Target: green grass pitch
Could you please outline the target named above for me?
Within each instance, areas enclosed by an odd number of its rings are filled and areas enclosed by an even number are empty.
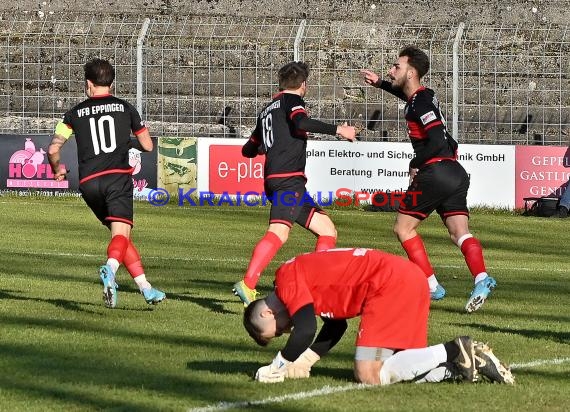
[[[168,299],[158,306],[148,306],[124,269],[119,270],[119,308],[110,311],[103,306],[97,268],[103,263],[109,234],[80,199],[44,199],[1,196],[0,205],[0,411],[158,411],[172,411],[245,409],[279,411],[419,411],[430,410],[565,411],[569,409],[570,355],[570,220],[522,217],[513,213],[474,210],[470,228],[483,244],[489,272],[498,280],[498,288],[479,312],[469,315],[462,310],[473,284],[460,252],[452,243],[437,216],[432,216],[419,228],[440,280],[449,293],[445,299],[431,304],[429,343],[439,343],[464,333],[491,344],[499,358],[511,364],[518,383],[514,386],[486,384],[399,384],[387,387],[361,388],[352,384],[352,366],[357,319],[350,321],[349,330],[335,349],[314,367],[311,379],[264,385],[251,380],[256,368],[269,363],[286,339],[277,339],[267,348],[258,348],[241,327],[242,305],[231,293],[231,285],[242,277],[253,247],[267,227],[267,207],[179,207],[174,204],[155,208],[144,202],[136,202],[133,238],[142,255],[149,281],[167,293]],[[331,209],[330,213],[339,233],[338,247],[370,247],[405,255],[392,233],[393,213],[372,213],[354,209]],[[314,236],[297,226],[260,281],[260,290],[265,293],[271,290],[273,273],[280,262],[314,247]]]

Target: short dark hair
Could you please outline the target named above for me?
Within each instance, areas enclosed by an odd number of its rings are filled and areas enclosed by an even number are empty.
[[[99,86],[103,86],[110,87],[115,79],[115,71],[113,67],[109,61],[103,59],[95,58],[87,62],[84,66],[85,80],[91,81],[94,85]]]
[[[290,62],[285,65],[279,69],[278,73],[279,87],[280,90],[291,89],[296,89],[300,87],[302,83],[306,81],[309,75],[309,68],[307,64],[303,62]]]
[[[257,320],[260,319],[261,304],[266,301],[263,299],[257,299],[248,305],[244,312],[243,321],[243,325],[250,335],[258,345],[263,346],[268,346],[270,339],[264,338],[261,337],[261,329]]]
[[[430,65],[429,58],[426,53],[419,48],[412,45],[410,45],[403,48],[400,52],[398,57],[408,57],[408,64],[417,70],[420,79],[429,71]]]

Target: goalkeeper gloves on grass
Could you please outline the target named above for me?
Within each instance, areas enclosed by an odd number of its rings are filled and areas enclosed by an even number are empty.
[[[286,377],[290,379],[296,379],[309,378],[310,376],[311,367],[320,359],[320,356],[309,348],[308,348],[293,362],[289,363],[286,368]]]
[[[267,383],[272,383],[283,382],[285,378],[292,379],[310,378],[310,374],[311,368],[321,357],[309,348],[308,348],[293,362],[288,361],[282,357],[281,352],[279,352],[270,365],[264,366],[258,369],[255,376],[255,379],[260,382]]]
[[[287,365],[291,363],[282,357],[281,352],[278,352],[277,356],[274,359],[271,364],[259,368],[255,375],[255,379],[260,382],[267,383],[272,383],[283,382],[285,378],[287,371]]]

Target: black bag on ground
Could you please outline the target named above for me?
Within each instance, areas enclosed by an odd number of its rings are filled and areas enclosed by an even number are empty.
[[[546,197],[541,198],[524,198],[525,204],[525,210],[523,215],[528,216],[549,217],[557,213],[557,211],[559,200],[558,198]],[[535,201],[530,207],[526,206],[528,201]]]

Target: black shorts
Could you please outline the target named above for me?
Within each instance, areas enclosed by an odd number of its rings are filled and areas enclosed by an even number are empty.
[[[291,227],[296,223],[306,228],[308,228],[314,213],[325,213],[322,209],[318,207],[306,190],[305,183],[307,182],[303,176],[294,176],[283,178],[274,178],[266,179],[264,185],[265,189],[265,193],[272,205],[271,207],[269,223],[281,223]]]
[[[422,167],[418,172],[407,191],[404,199],[398,211],[400,213],[413,216],[421,220],[426,219],[435,209],[442,219],[454,215],[469,215],[467,204],[467,194],[470,182],[467,172],[457,161],[444,160]]]
[[[128,173],[114,173],[97,177],[80,184],[79,189],[86,203],[100,221],[105,225],[109,226],[112,221],[123,222],[133,226],[133,190],[132,175]]]

